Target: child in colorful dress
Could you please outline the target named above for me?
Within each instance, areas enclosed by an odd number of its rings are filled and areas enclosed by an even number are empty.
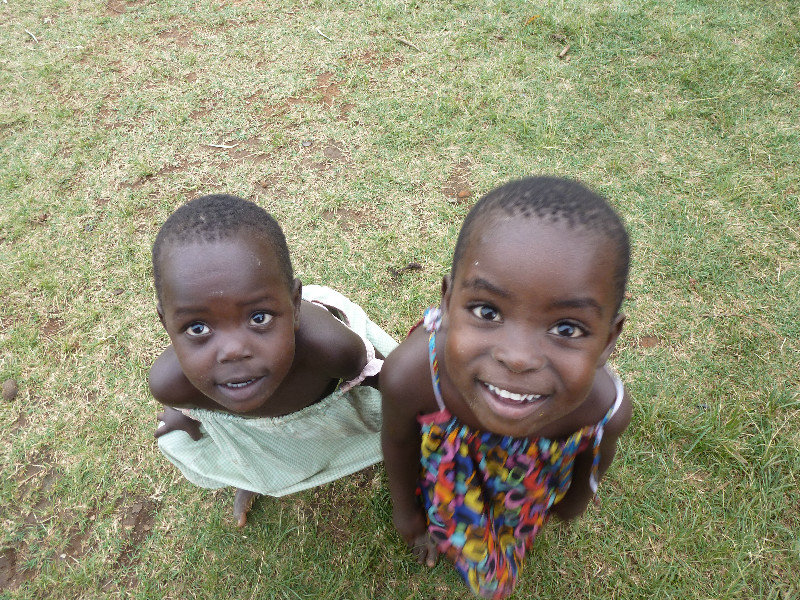
[[[209,488],[235,487],[234,516],[241,527],[256,494],[279,496],[316,486],[359,470],[380,460],[381,400],[375,385],[383,357],[397,344],[357,306],[335,291],[319,286],[302,286],[294,274],[281,226],[263,209],[236,196],[210,195],[190,201],[171,215],[159,231],[152,252],[158,315],[172,343],[155,361],[150,371],[149,384],[154,397],[165,405],[156,434],[160,450],[196,485]]]
[[[488,598],[506,598],[513,590],[526,552],[550,513],[567,520],[583,513],[613,458],[618,438],[630,421],[631,403],[619,379],[605,366],[625,322],[620,310],[626,284],[630,252],[627,233],[619,217],[601,197],[574,181],[542,177],[511,182],[486,194],[470,211],[458,236],[450,275],[443,280],[441,308],[428,308],[422,321],[387,359],[381,375],[384,413],[382,444],[393,504],[393,522],[419,562],[433,567],[439,554],[447,555],[475,594]]]

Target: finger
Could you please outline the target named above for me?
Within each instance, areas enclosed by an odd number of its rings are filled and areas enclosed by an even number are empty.
[[[165,424],[162,420],[157,427],[154,433],[154,438],[158,438],[168,432]]]
[[[188,433],[194,441],[198,441],[202,438],[202,434],[197,426],[193,426],[195,427],[191,427]]]

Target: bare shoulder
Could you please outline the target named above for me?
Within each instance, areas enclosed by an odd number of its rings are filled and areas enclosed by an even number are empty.
[[[193,406],[204,404],[207,400],[189,381],[183,372],[171,344],[154,362],[149,372],[148,382],[151,393],[156,400],[163,404],[170,406],[182,406],[186,405]]]
[[[630,423],[632,416],[632,403],[631,398],[624,386],[620,405],[606,425],[604,435],[614,439],[618,437],[626,430]],[[597,385],[600,393],[603,399],[602,405],[613,406],[616,401],[617,392],[615,380],[606,369],[602,369],[598,375],[598,380]]]
[[[352,379],[360,373],[366,363],[366,349],[362,338],[323,307],[303,300],[301,307],[300,326],[296,334],[296,346],[297,358],[313,364],[315,368],[335,379]]]
[[[436,411],[436,404],[432,386],[428,360],[427,333],[422,327],[418,327],[389,354],[384,363],[380,377],[380,386],[384,401],[384,407],[388,406],[399,411],[416,415]]]

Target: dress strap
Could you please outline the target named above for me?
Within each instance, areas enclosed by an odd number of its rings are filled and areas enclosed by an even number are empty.
[[[436,354],[436,333],[441,322],[441,313],[439,309],[435,307],[431,307],[425,310],[424,322],[425,328],[430,332],[428,345],[429,363],[433,391],[440,411],[446,410],[441,394],[438,361]]]
[[[593,444],[593,459],[590,477],[590,486],[594,494],[596,495],[599,483],[598,473],[599,469],[600,455],[599,446],[602,440],[605,425],[616,413],[620,407],[624,396],[624,387],[620,378],[612,371],[607,367],[605,367],[606,371],[612,379],[615,385],[616,395],[614,404],[596,426]]]

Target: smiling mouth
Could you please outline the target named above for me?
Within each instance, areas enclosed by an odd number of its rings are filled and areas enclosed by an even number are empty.
[[[220,385],[225,388],[232,390],[241,389],[246,387],[254,383],[260,379],[262,379],[259,377],[247,380],[222,383]]]
[[[486,382],[482,382],[485,387],[492,393],[501,398],[508,401],[519,404],[530,403],[538,401],[546,396],[539,394],[518,394],[495,386]]]

